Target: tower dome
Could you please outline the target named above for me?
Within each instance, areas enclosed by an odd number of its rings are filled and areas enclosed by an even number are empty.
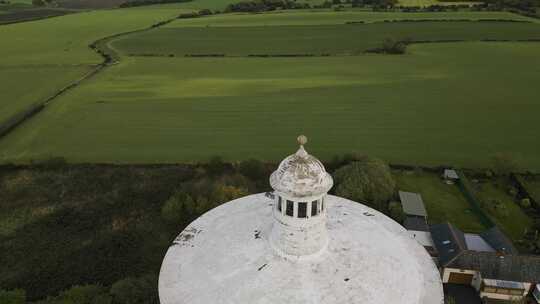
[[[306,152],[304,145],[307,141],[307,137],[300,135],[298,139],[300,146],[297,152],[285,158],[280,164],[277,170],[270,176],[270,184],[274,190],[286,194],[297,197],[318,195],[329,191],[333,184],[332,177],[326,171],[323,164],[315,157]]]
[[[162,264],[159,279],[160,304],[211,304],[348,304],[352,303],[373,304],[443,304],[443,293],[440,275],[433,261],[424,248],[413,239],[402,226],[383,214],[362,204],[328,194],[333,182],[321,162],[306,152],[303,146],[308,140],[301,136],[299,151],[283,160],[269,180],[275,192],[254,194],[225,203],[207,212],[186,227],[169,248]]]

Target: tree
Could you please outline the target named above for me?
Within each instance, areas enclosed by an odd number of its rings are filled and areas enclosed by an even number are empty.
[[[501,176],[507,176],[511,174],[513,172],[517,171],[518,167],[517,163],[513,157],[509,154],[505,153],[497,153],[493,155],[492,160],[492,165],[494,173]]]
[[[354,162],[342,167],[335,172],[334,176],[336,183],[336,194],[353,200],[368,204],[370,206],[381,211],[386,210],[386,204],[394,195],[396,185],[388,165],[382,160],[375,158],[365,157],[363,160]]]
[[[248,159],[250,160],[243,161],[240,163],[238,168],[240,173],[245,176],[253,180],[256,180],[261,178],[262,177],[267,175],[265,164],[260,161],[255,159]]]
[[[385,53],[390,54],[404,54],[406,51],[407,44],[405,42],[397,40],[390,38],[388,38],[383,41],[382,47],[382,51]]]
[[[131,277],[118,281],[112,285],[110,292],[114,299],[114,304],[158,304],[159,302],[157,291],[157,277],[152,274],[142,276],[140,277]]]
[[[26,294],[24,290],[20,289],[15,289],[17,290],[9,290],[11,291],[4,290],[0,290],[0,303],[5,304],[24,304],[26,299]]]

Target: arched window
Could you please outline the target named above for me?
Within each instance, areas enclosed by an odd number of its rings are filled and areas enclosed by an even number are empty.
[[[325,207],[325,200],[323,197],[321,200],[321,212],[323,212]]]
[[[281,214],[282,210],[282,199],[279,195],[278,200],[277,209]]]
[[[298,218],[307,218],[307,202],[298,202]]]
[[[291,216],[291,217],[294,216],[294,205],[293,201],[287,200],[286,203],[286,215]]]
[[[317,212],[318,210],[318,201],[316,200],[314,201],[312,201],[311,206],[311,216],[315,216],[319,213]]]

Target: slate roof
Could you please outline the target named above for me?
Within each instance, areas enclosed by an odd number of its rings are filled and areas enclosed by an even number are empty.
[[[480,236],[492,247],[497,251],[506,254],[517,254],[519,253],[510,240],[496,225],[490,229],[480,233]]]
[[[458,229],[449,223],[442,224],[436,224],[431,226],[431,236],[439,254],[439,261],[442,266],[446,266],[446,264],[450,262],[455,258],[461,253],[467,249],[464,234]]]
[[[421,217],[413,216],[406,216],[405,221],[404,219],[403,225],[407,230],[422,231],[429,232],[430,230],[425,218]]]
[[[399,195],[403,210],[406,215],[411,215],[416,216],[427,217],[427,215],[421,195],[417,193],[399,191]]]
[[[540,256],[520,255],[502,255],[491,252],[486,252],[464,251],[454,260],[447,266],[453,268],[475,270],[480,272],[483,278],[523,282],[540,283]]]
[[[449,223],[431,225],[431,235],[439,254],[440,265],[446,267],[479,271],[483,278],[521,282],[540,283],[540,256],[524,255],[519,255],[517,250],[509,239],[502,233],[498,227],[494,227],[480,234],[483,239],[498,252],[474,251],[467,248],[464,233]]]

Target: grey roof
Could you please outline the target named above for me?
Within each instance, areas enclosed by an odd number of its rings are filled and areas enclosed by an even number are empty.
[[[467,249],[464,233],[449,223],[445,223],[443,224],[435,224],[430,227],[431,235],[435,246],[439,254],[439,260],[441,265],[445,266],[455,258],[461,253]]]
[[[444,172],[444,177],[446,178],[455,179],[459,179],[459,177],[456,171],[452,169],[445,169]]]
[[[506,254],[519,254],[518,250],[514,246],[510,239],[496,226],[495,226],[485,231],[481,233],[480,232],[480,236],[497,251]]]
[[[406,216],[403,225],[407,230],[422,231],[426,231],[426,232],[430,231],[430,230],[425,218],[416,216]]]
[[[464,251],[448,265],[445,267],[474,270],[479,271],[483,278],[523,282],[537,283],[540,282],[540,256],[520,255],[502,255],[492,252]]]
[[[480,272],[483,278],[490,279],[504,280],[521,282],[540,283],[540,256],[518,255],[517,251],[508,238],[496,226],[480,234],[480,236],[498,252],[476,251],[468,249],[464,233],[449,223],[431,225],[431,235],[438,252],[441,266],[462,269],[475,270]],[[503,248],[506,250],[507,254],[501,254]]]
[[[421,195],[417,193],[399,191],[399,195],[402,205],[404,213],[408,215],[427,217],[427,215]]]

